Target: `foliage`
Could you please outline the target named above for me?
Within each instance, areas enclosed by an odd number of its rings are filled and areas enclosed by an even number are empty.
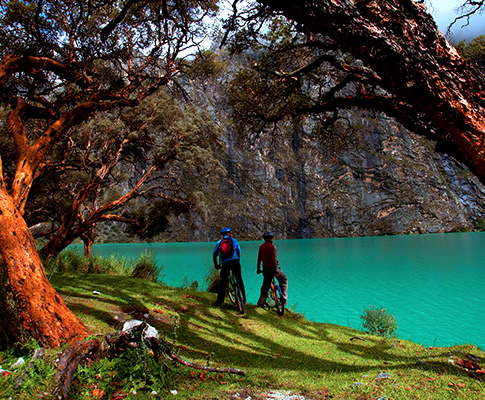
[[[66,249],[59,254],[55,259],[49,260],[44,260],[44,264],[47,271],[94,273],[97,274],[104,274],[127,275],[133,268],[126,258],[120,257],[113,255],[109,257],[91,256],[82,255],[80,252],[73,249]]]
[[[26,363],[21,366],[10,374],[0,377],[5,383],[0,384],[0,398],[6,398],[26,399],[39,394],[41,392],[50,388],[54,384],[55,366],[51,361],[50,357],[44,357],[44,359],[35,359],[30,366],[30,360],[33,355],[35,350],[39,348],[38,343],[34,340],[21,343],[16,343],[0,354],[0,360],[4,369],[8,371],[11,365],[13,365],[20,357],[24,359]],[[20,376],[22,373],[21,384],[19,388],[15,387]]]
[[[485,219],[483,218],[481,218],[476,221],[474,225],[474,229],[475,231],[479,231],[481,232],[485,231]]]
[[[73,392],[79,392],[86,398],[93,396],[102,397],[103,394],[110,398],[117,392],[122,393],[136,394],[137,396],[150,395],[153,391],[159,393],[166,392],[179,372],[171,369],[166,365],[157,362],[152,355],[143,346],[135,349],[130,349],[123,353],[118,357],[111,359],[104,359],[92,364],[79,368],[75,376],[76,384],[72,389]]]
[[[254,142],[264,129],[268,129],[277,133],[285,123],[290,124],[300,123],[304,119],[308,121],[307,125],[313,127],[312,139],[323,134],[327,136],[332,135],[336,123],[343,120],[348,125],[345,115],[341,111],[355,106],[358,95],[352,82],[353,76],[350,71],[359,71],[359,63],[351,57],[337,52],[331,46],[327,47],[324,40],[317,36],[302,35],[294,23],[279,16],[266,20],[267,29],[261,29],[257,32],[253,32],[252,40],[255,44],[252,51],[247,56],[251,60],[236,73],[231,83],[228,99],[233,111],[232,117],[239,128]],[[236,48],[241,39],[241,35],[235,35],[234,40]],[[367,73],[363,70],[356,80],[360,80]],[[367,83],[372,84],[370,78]]]
[[[371,305],[368,309],[364,309],[364,313],[360,318],[364,320],[363,325],[364,329],[365,329],[372,334],[379,336],[388,337],[392,337],[397,329],[397,325],[396,318],[384,308],[376,308]]]
[[[220,272],[211,266],[210,266],[207,273],[206,277],[206,281],[207,291],[213,293],[217,293],[220,281]]]
[[[199,282],[196,280],[191,280],[190,284],[189,282],[189,278],[186,276],[184,276],[184,279],[182,284],[180,287],[183,289],[187,289],[191,291],[197,291],[199,288]]]
[[[163,266],[158,266],[155,261],[153,255],[148,251],[140,255],[138,259],[130,261],[124,257],[118,257],[112,254],[110,257],[96,256],[88,256],[82,255],[79,251],[72,249],[67,249],[62,252],[53,260],[44,260],[45,269],[51,274],[55,272],[74,272],[94,274],[104,274],[128,276],[132,277],[161,283],[163,276]]]
[[[216,53],[210,50],[200,50],[196,55],[190,66],[190,74],[195,77],[202,79],[210,77],[218,76],[225,72],[227,68],[226,62]]]
[[[153,254],[146,252],[141,255],[139,260],[135,264],[131,276],[135,278],[145,279],[150,281],[157,282],[161,282],[162,276],[163,266],[158,266],[155,261]]]
[[[480,35],[472,40],[468,43],[464,40],[462,40],[455,46],[458,52],[464,57],[474,61],[484,67],[485,67],[485,35]]]

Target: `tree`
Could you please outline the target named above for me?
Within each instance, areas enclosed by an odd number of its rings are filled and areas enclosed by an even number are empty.
[[[485,82],[483,73],[468,61],[462,58],[439,32],[433,19],[426,11],[425,6],[410,0],[392,1],[388,0],[351,2],[322,0],[316,1],[305,0],[297,3],[289,1],[258,0],[259,3],[297,23],[299,30],[310,36],[321,35],[326,45],[349,53],[363,63],[368,72],[392,97],[394,101],[388,105],[397,114],[412,122],[418,131],[439,142],[446,144],[445,148],[455,150],[481,180],[485,182],[485,154],[484,150],[485,130]]]
[[[178,56],[196,46],[203,19],[217,8],[212,0],[178,1],[169,3],[165,1],[111,1],[99,0],[87,2],[65,1],[37,1],[0,0],[0,81],[2,104],[10,106],[5,124],[11,137],[11,148],[15,155],[15,165],[0,164],[0,242],[6,298],[17,317],[19,331],[26,330],[44,346],[57,346],[87,334],[88,330],[67,307],[48,282],[33,239],[23,218],[29,194],[34,182],[51,162],[50,156],[58,143],[69,141],[73,128],[100,112],[136,106],[161,87],[173,82],[183,69],[184,61]],[[122,150],[125,138],[119,138],[114,156],[98,169],[90,183],[79,193],[71,217],[75,217],[80,203],[95,190],[97,182],[105,176]],[[148,179],[153,170],[149,169],[143,179]],[[2,153],[2,160],[9,158]]]
[[[170,214],[186,212],[195,206],[191,192],[200,189],[196,180],[202,183],[209,171],[189,171],[191,165],[195,163],[200,166],[211,165],[217,170],[214,154],[218,147],[218,135],[220,131],[208,117],[190,107],[183,109],[168,90],[161,89],[133,109],[114,110],[109,114],[100,115],[76,128],[70,136],[69,148],[62,151],[58,149],[53,156],[57,155],[56,160],[37,181],[32,190],[32,201],[27,205],[25,218],[30,223],[38,223],[43,221],[56,222],[57,228],[48,234],[49,240],[40,250],[41,257],[50,258],[56,255],[79,236],[85,242],[85,254],[89,255],[95,236],[95,227],[99,222],[108,221],[123,222],[126,232],[134,237],[149,239],[165,229]],[[198,179],[190,179],[196,175]]]
[[[458,42],[456,46],[457,51],[464,57],[472,60],[483,67],[485,67],[485,35],[480,35],[467,44],[465,40]]]

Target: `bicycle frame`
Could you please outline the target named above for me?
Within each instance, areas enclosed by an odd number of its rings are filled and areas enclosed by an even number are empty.
[[[282,293],[282,291],[275,276],[271,282],[270,289],[266,303],[267,306],[271,308],[276,308],[277,313],[282,316],[284,313],[284,308],[285,302]]]

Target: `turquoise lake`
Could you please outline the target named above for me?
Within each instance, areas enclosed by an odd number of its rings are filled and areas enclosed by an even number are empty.
[[[363,321],[360,317],[369,306],[384,307],[395,316],[398,324],[397,334],[399,338],[412,340],[425,346],[447,346],[469,343],[485,349],[485,233],[454,233],[446,234],[324,239],[275,240],[279,262],[289,279],[288,306],[305,315],[309,320],[347,326],[361,330]],[[201,288],[205,290],[207,277],[212,266],[212,253],[215,243],[100,244],[93,246],[93,254],[106,256],[112,254],[128,258],[136,258],[147,251],[154,255],[156,263],[163,266],[163,281],[170,286],[181,286],[194,280],[198,281]],[[255,304],[258,298],[262,277],[256,274],[257,251],[261,241],[241,241],[242,254],[241,261],[248,302]],[[80,244],[72,247],[82,249]]]

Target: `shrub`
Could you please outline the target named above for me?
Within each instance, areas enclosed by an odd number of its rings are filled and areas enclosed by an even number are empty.
[[[364,314],[359,317],[364,320],[363,325],[364,329],[372,334],[385,337],[391,337],[397,329],[397,325],[396,318],[389,312],[384,308],[376,308],[371,305],[369,309],[364,309]]]
[[[108,257],[94,256],[86,256],[75,250],[71,249],[66,249],[59,254],[54,260],[43,260],[44,265],[48,271],[71,272],[94,273],[101,273],[119,275],[126,275],[127,271],[132,269],[127,264],[126,258],[124,258],[113,256]]]
[[[129,349],[114,359],[103,359],[87,366],[80,366],[76,372],[72,391],[76,393],[80,392],[84,399],[117,397],[116,392],[132,394],[137,392],[137,397],[144,398],[162,398],[157,395],[149,394],[154,391],[160,394],[169,390],[180,371],[169,367],[166,363],[160,364],[155,359],[144,347],[140,346],[139,348]],[[133,395],[127,398],[133,398]]]
[[[184,280],[181,286],[182,289],[187,290],[197,291],[199,287],[199,282],[196,280],[192,280],[189,284],[189,279],[185,274],[184,279]]]
[[[207,291],[211,293],[217,293],[220,281],[220,274],[215,268],[211,267],[209,267],[208,272],[206,277]]]
[[[155,282],[161,282],[163,266],[157,266],[154,259],[153,254],[146,252],[141,255],[139,260],[135,263],[134,268],[132,273],[132,277],[137,278],[149,280]]]

